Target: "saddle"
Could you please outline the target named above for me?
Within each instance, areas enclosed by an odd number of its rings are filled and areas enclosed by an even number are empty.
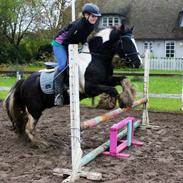
[[[40,77],[40,86],[43,93],[48,94],[53,94],[55,93],[54,88],[54,77],[56,69],[57,64],[52,62],[46,62],[45,65],[46,69],[41,70],[38,72],[41,72]],[[68,90],[69,89],[68,84],[64,84],[64,90]],[[68,83],[67,79],[64,80],[67,80],[63,83]],[[67,70],[63,71],[66,72],[66,71]]]
[[[40,77],[40,86],[43,93],[48,94],[54,94],[54,79],[55,69],[46,69],[39,71],[41,72]]]

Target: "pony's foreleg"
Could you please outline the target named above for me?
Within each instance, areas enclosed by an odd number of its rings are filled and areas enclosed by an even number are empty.
[[[115,87],[111,86],[101,85],[96,85],[92,83],[87,82],[85,90],[87,95],[92,96],[96,96],[100,94],[106,93],[101,99],[97,107],[99,108],[106,109],[113,109],[116,105],[116,100],[118,96],[118,93]]]
[[[108,80],[107,85],[111,86],[115,86],[120,85],[123,89],[123,90],[119,95],[118,99],[119,103],[119,106],[122,108],[127,107],[131,107],[135,99],[136,93],[136,92],[131,83],[126,77],[122,76],[123,77],[112,77]],[[112,97],[108,96],[110,95],[105,94],[100,97],[101,99],[99,103],[101,105],[98,107],[105,105],[102,103],[106,103],[103,101],[107,99],[108,100],[112,100]]]
[[[25,128],[25,132],[29,140],[31,141],[32,145],[38,146],[42,145],[41,146],[43,145],[47,147],[48,145],[45,141],[41,141],[36,138],[33,133],[35,129],[35,127],[37,123],[38,120],[33,117],[29,112],[27,116],[28,116],[28,118],[27,123]]]
[[[128,79],[123,79],[125,80],[121,81],[121,84],[123,88],[123,92],[121,93],[120,93],[119,97],[119,101],[120,107],[130,107],[132,106],[136,96],[136,92],[130,81]]]
[[[131,80],[129,80],[125,77],[112,77],[110,81],[109,79],[109,85],[115,86],[118,85],[122,85],[120,86],[124,89],[123,90],[119,95],[118,99],[119,103],[119,106],[122,108],[126,107],[130,107],[132,106],[135,99],[136,93],[136,92],[133,86],[130,81]]]

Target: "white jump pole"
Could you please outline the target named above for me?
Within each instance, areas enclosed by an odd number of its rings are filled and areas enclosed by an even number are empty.
[[[145,96],[143,96],[147,101],[147,102],[143,104],[143,110],[142,121],[142,125],[147,126],[149,126],[149,120],[148,109],[148,105],[149,93],[148,95],[149,89],[149,78],[150,62],[150,54],[149,49],[146,49],[145,52],[144,70],[144,90],[143,95]]]

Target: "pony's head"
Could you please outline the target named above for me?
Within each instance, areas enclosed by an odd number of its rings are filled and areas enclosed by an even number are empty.
[[[138,52],[137,46],[134,38],[132,32],[133,32],[133,28],[129,28],[123,24],[119,27],[116,27],[104,29],[97,33],[96,36],[98,36],[102,37],[102,39],[105,46],[105,43],[110,42],[114,44],[114,52],[120,56],[120,58],[123,58],[128,65],[135,68],[139,68],[142,63],[142,61]]]
[[[130,66],[134,68],[138,68],[141,66],[142,62],[142,61],[139,54],[135,40],[132,33],[133,33],[133,27],[131,28],[126,27],[125,25],[121,25],[120,27],[114,27],[110,34],[109,39],[112,40],[117,40],[116,43],[116,53],[121,57],[119,58],[124,58],[126,63]]]

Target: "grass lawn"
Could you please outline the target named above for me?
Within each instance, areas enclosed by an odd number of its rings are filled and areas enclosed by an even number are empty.
[[[12,77],[0,76],[0,86],[4,86],[8,87],[13,86],[16,81],[16,77]]]
[[[159,94],[161,93],[174,94],[181,94],[182,85],[182,81],[180,77],[150,77],[150,82],[149,93],[155,93]],[[153,110],[164,111],[180,111],[181,101],[181,99],[173,99],[153,98],[149,98],[149,109]],[[134,88],[135,86],[137,92],[143,92],[143,76],[141,80],[137,80],[133,78],[135,77],[129,77],[134,85]],[[82,101],[81,100],[81,104],[87,105],[91,105],[91,99],[86,99]],[[96,104],[97,103],[99,99],[97,96],[96,100]],[[121,91],[121,87],[117,87],[118,90]]]
[[[149,93],[158,93],[156,94],[164,93],[181,94],[182,86],[182,81],[180,77],[150,77],[150,84]],[[166,99],[154,98],[150,98],[149,101],[149,108],[153,110],[166,111],[180,111],[181,101],[180,99]],[[128,77],[132,82],[138,93],[139,92],[143,92],[143,77],[138,77],[138,78],[131,76],[129,77]],[[14,82],[15,84],[16,78],[14,77],[9,77],[1,76],[0,79],[0,86],[4,86],[8,87],[13,86]],[[86,99],[81,101],[81,104],[86,105],[91,105],[91,99]],[[167,71],[169,72],[161,71],[154,71],[150,73],[172,73],[177,74],[182,72],[177,72]],[[7,94],[7,91],[0,91],[0,99],[4,99]],[[96,104],[99,99],[99,97],[96,97]],[[118,90],[121,91],[121,87],[117,87]],[[38,68],[34,68],[35,70],[39,70]],[[143,72],[142,69],[141,72]]]

